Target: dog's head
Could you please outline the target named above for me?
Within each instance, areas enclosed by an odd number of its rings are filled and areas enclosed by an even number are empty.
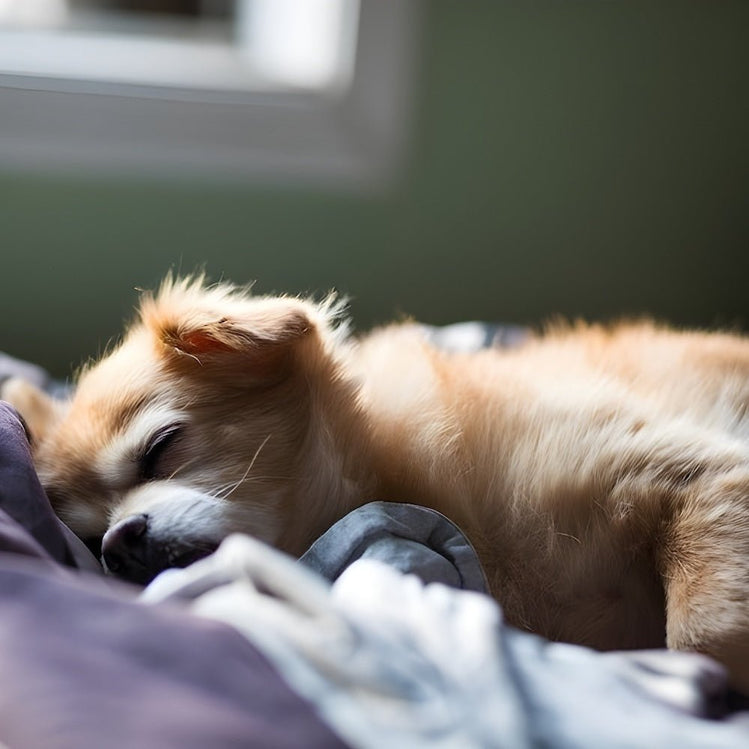
[[[315,383],[339,381],[335,352],[340,336],[333,323],[337,310],[330,301],[320,304],[287,297],[253,297],[243,290],[224,285],[206,287],[200,279],[166,280],[157,295],[143,295],[138,319],[112,353],[82,371],[72,398],[66,403],[55,402],[26,383],[11,382],[2,394],[18,408],[30,427],[37,470],[55,510],[80,538],[101,541],[104,564],[115,574],[144,583],[165,567],[182,566],[212,551],[229,532],[242,531],[281,547],[300,492],[308,479],[314,452],[310,424],[320,397]]]

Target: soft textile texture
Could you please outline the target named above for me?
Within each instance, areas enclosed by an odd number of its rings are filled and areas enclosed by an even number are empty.
[[[0,352],[0,385],[7,379],[14,377],[25,379],[51,395],[58,397],[63,397],[69,393],[71,388],[69,383],[52,379],[44,369],[35,364],[21,360]]]
[[[216,747],[331,747],[344,746],[251,644],[226,625],[200,620],[173,606],[147,607],[134,600],[137,589],[85,572],[76,572],[59,564],[76,566],[76,559],[34,475],[23,427],[7,405],[0,403],[0,673],[4,682],[0,694],[0,744],[19,749],[115,749],[127,747],[173,749]]]
[[[100,565],[82,542],[55,516],[40,484],[32,463],[29,447],[24,428],[13,410],[6,404],[0,401],[0,509],[19,524],[46,552],[52,559],[66,565],[100,572]],[[13,528],[5,522],[4,527]]]
[[[345,516],[320,537],[299,560],[332,582],[347,568],[359,558],[379,560],[402,572],[417,574],[424,582],[438,582],[458,588],[488,593],[488,584],[476,553],[463,533],[448,519],[435,511],[419,506],[400,503],[372,502]]]
[[[431,326],[420,326],[428,340],[434,345],[447,351],[456,352],[471,352],[482,348],[491,347],[511,348],[520,345],[529,339],[530,333],[528,329],[520,326],[490,324],[476,321],[453,324],[441,327]]]
[[[583,748],[652,746],[694,749],[748,746],[749,726],[746,715],[720,722],[709,718],[727,694],[725,674],[717,664],[701,656],[669,652],[601,654],[580,647],[551,643],[505,626],[498,606],[488,596],[421,581],[374,559],[359,558],[346,568],[333,586],[289,558],[251,538],[237,535],[226,540],[215,554],[186,569],[166,571],[147,588],[143,597],[150,602],[190,600],[194,613],[232,624],[260,648],[294,688],[314,702],[325,719],[353,746],[375,749],[382,747],[558,747]]]

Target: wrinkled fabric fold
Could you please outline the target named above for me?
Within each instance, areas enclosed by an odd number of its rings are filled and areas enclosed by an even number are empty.
[[[292,687],[312,703],[330,726],[352,746],[420,748],[505,747],[515,749],[540,746],[582,748],[651,746],[740,749],[749,743],[749,720],[744,712],[716,721],[716,701],[725,707],[729,692],[725,672],[718,664],[703,656],[670,652],[601,654],[582,647],[549,642],[505,625],[498,605],[486,595],[420,579],[361,554],[332,582],[248,536],[228,537],[215,554],[185,569],[165,572],[146,589],[142,599],[152,604],[182,601],[197,615],[231,624],[265,654]]]
[[[425,582],[440,582],[452,587],[486,593],[489,589],[483,569],[471,544],[458,527],[442,514],[424,507],[407,503],[371,502],[346,515],[313,543],[309,550],[300,557],[301,563],[317,572],[330,581],[336,580],[346,568],[359,559],[372,559],[379,560],[402,572],[415,574]]]
[[[33,465],[30,449],[24,428],[14,409],[6,403],[0,401],[0,508],[30,535],[38,545],[33,553],[40,556],[47,555],[61,564],[90,571],[101,572],[101,567],[82,541],[75,536],[55,515],[40,483]]]

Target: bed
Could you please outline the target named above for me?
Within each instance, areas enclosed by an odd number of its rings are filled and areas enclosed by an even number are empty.
[[[213,555],[182,570],[168,570],[144,589],[105,576],[97,559],[54,515],[34,470],[24,426],[10,406],[0,402],[0,674],[0,744],[15,748],[160,747],[616,747],[749,747],[749,701],[729,688],[722,668],[706,657],[658,651],[602,654],[579,647],[549,642],[506,625],[499,607],[489,596],[480,562],[462,531],[439,513],[414,505],[373,501],[337,522],[296,561],[247,536],[230,536]],[[428,331],[439,345],[455,348],[513,344],[523,339],[522,330],[471,324]],[[35,366],[0,356],[0,378],[18,373],[55,393],[65,389]]]

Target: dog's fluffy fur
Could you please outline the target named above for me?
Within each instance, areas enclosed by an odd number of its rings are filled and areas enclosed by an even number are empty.
[[[749,343],[736,335],[675,332],[649,324],[562,327],[513,350],[488,350],[468,355],[443,353],[429,346],[417,325],[386,327],[356,342],[345,335],[334,302],[252,296],[242,289],[191,279],[165,282],[158,294],[142,298],[139,318],[116,349],[82,373],[70,404],[55,404],[23,383],[9,382],[4,393],[23,413],[34,436],[39,474],[58,513],[81,537],[101,536],[134,516],[147,517],[147,537],[166,551],[160,566],[183,563],[211,548],[230,531],[245,531],[295,555],[349,510],[374,499],[417,502],[441,511],[467,531],[510,623],[549,637],[605,649],[658,646],[706,652],[726,662],[739,686],[749,688]]]

